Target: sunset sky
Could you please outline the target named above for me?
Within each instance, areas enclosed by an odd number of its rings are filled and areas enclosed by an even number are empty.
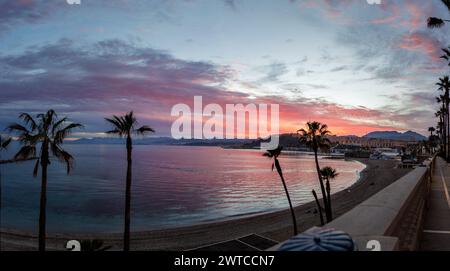
[[[294,132],[310,119],[328,124],[333,132],[340,135],[362,135],[375,130],[413,130],[426,134],[427,127],[435,125],[434,113],[437,109],[434,98],[437,94],[435,83],[438,77],[450,72],[450,68],[440,58],[440,48],[450,46],[450,25],[431,30],[426,28],[426,19],[430,16],[450,18],[450,13],[439,0],[382,0],[382,5],[369,5],[366,0],[116,0],[82,0],[82,5],[68,5],[65,0],[0,0],[0,130],[15,120],[20,112],[38,113],[51,108],[85,125],[84,131],[75,136],[93,136],[110,128],[102,118],[134,110],[143,124],[149,124],[157,130],[157,135],[168,136],[173,119],[170,115],[171,107],[178,103],[192,104],[195,95],[203,96],[204,103],[280,103],[282,132]]]

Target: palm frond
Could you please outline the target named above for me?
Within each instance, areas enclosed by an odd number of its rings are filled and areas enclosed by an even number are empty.
[[[32,145],[34,146],[39,143],[39,141],[45,137],[43,134],[29,134],[25,133],[18,136],[18,141],[24,144],[28,145]]]
[[[107,131],[104,133],[109,134],[121,134],[121,130],[115,129],[113,130]]]
[[[328,179],[333,179],[337,177],[339,175],[336,170],[330,167],[325,167],[320,170],[320,174],[324,177]]]
[[[120,124],[118,127],[118,128],[121,127],[122,129],[126,129],[125,121],[123,117],[115,116],[112,117]]]
[[[115,129],[104,132],[107,134],[116,134],[120,136],[121,137],[123,137],[124,133],[123,134],[123,130],[116,128]]]
[[[119,120],[115,119],[116,118],[118,117],[114,116],[113,115],[114,119],[106,118],[104,119],[112,125],[117,128],[122,128],[122,126]]]
[[[427,27],[430,28],[441,28],[445,23],[446,22],[442,19],[434,17],[429,17],[427,21]]]
[[[58,117],[56,113],[53,109],[49,109],[51,110],[48,110],[46,114],[47,124],[50,125],[54,124],[56,119],[58,118],[56,117]]]
[[[135,130],[136,133],[140,135],[144,135],[146,133],[154,133],[155,131],[154,129],[146,125],[143,126]]]
[[[60,161],[66,163],[67,170],[67,174],[70,174],[73,164],[74,159],[72,155],[66,151],[60,148],[57,144],[53,143],[51,146],[52,154]]]
[[[125,123],[128,125],[129,128],[132,128],[137,122],[136,117],[135,119],[134,112],[132,111],[128,113],[124,116]]]
[[[270,158],[277,158],[281,153],[283,149],[283,147],[281,146],[279,146],[275,149],[271,150],[268,150],[262,155]]]
[[[117,134],[121,136],[122,136],[127,133],[126,129],[127,130],[125,126],[124,120],[120,117],[114,115],[112,119],[108,118],[105,118],[105,120],[111,124],[113,128],[114,129],[106,133],[113,134]]]
[[[17,123],[16,123],[9,125],[7,128],[8,131],[11,132],[30,133],[32,132],[30,131],[25,127],[24,126]]]
[[[36,146],[32,145],[25,145],[20,149],[14,157],[17,160],[21,160],[33,158],[36,156]]]
[[[38,119],[39,117],[40,121],[39,125],[45,133],[47,133],[50,127],[50,126],[54,124],[57,117],[57,115],[53,109],[49,109],[45,114],[38,114],[37,117]]]
[[[330,141],[326,138],[320,138],[320,139],[318,138],[317,142],[317,146],[320,150],[324,152],[328,152],[330,150],[331,146]]]
[[[26,124],[30,126],[31,130],[35,130],[38,126],[36,122],[32,116],[30,114],[26,113],[21,113],[19,116],[19,118],[23,119]]]
[[[122,137],[130,135],[132,133],[141,134],[141,135],[147,132],[155,132],[154,129],[148,126],[143,126],[138,129],[134,130],[135,125],[137,124],[137,120],[135,116],[134,115],[133,111],[132,111],[122,116],[119,116],[113,115],[113,118],[105,118],[105,120],[111,124],[113,128],[113,129],[105,133],[112,134],[117,134]]]
[[[67,121],[67,117],[65,117],[55,122],[52,128],[52,134],[54,134],[57,130],[59,127],[61,125]]]
[[[54,139],[55,143],[60,144],[62,144],[65,138],[72,133],[72,130],[77,128],[81,128],[84,126],[78,123],[72,123],[61,129],[56,131],[56,133],[52,132],[54,133]],[[52,130],[55,131],[55,128]]]
[[[33,176],[36,177],[37,177],[39,169],[39,167],[40,159],[37,159],[37,162],[36,160],[35,165],[33,171]]]
[[[0,135],[0,149],[6,149],[11,142],[12,140],[13,139],[9,137],[4,140],[3,141]]]
[[[324,124],[320,124],[319,127],[320,125],[319,132],[324,131],[328,129],[328,125]]]
[[[325,130],[320,131],[320,135],[323,137],[328,136],[326,135],[331,135],[331,132],[330,131],[325,129]]]

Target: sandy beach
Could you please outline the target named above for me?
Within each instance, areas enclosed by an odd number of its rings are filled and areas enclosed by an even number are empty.
[[[131,250],[187,250],[219,242],[235,239],[252,234],[257,234],[276,241],[282,241],[287,239],[292,235],[291,217],[288,210],[278,212],[261,214],[237,219],[171,229],[131,233]],[[379,191],[410,171],[409,169],[402,169],[396,168],[396,161],[389,161],[358,159],[368,167],[361,174],[360,180],[348,189],[333,195],[333,208],[335,217],[339,216],[348,211],[372,195]],[[115,234],[76,235],[58,234],[47,234],[47,250],[65,250],[66,241],[71,240],[101,239],[105,241],[105,245],[111,245],[113,250],[120,250],[122,246],[122,233]],[[0,229],[0,238],[1,250],[37,250],[37,238],[36,234],[8,229]],[[295,208],[300,232],[319,224],[319,218],[313,201]]]

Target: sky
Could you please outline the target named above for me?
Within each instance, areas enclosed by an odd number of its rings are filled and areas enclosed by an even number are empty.
[[[450,25],[437,29],[426,29],[426,19],[431,16],[450,18],[450,13],[439,0],[382,0],[380,5],[371,5],[365,0],[117,0],[82,0],[80,5],[70,5],[64,0],[0,0],[0,131],[16,120],[21,111],[36,114],[51,108],[75,121],[86,125],[75,137],[100,136],[110,128],[103,118],[134,110],[140,122],[152,126],[158,136],[168,136],[174,119],[170,114],[171,108],[178,103],[192,104],[195,96],[203,96],[203,103],[232,104],[263,103],[280,105],[280,132],[294,132],[303,127],[306,121],[318,121],[328,124],[332,133],[340,135],[360,135],[379,130],[413,130],[426,135],[429,126],[435,126],[434,112],[439,108],[435,102],[437,79],[450,72],[450,68],[439,58],[442,48],[449,46]]]

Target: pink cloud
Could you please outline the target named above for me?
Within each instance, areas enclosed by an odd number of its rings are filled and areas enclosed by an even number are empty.
[[[436,39],[425,33],[419,32],[415,32],[413,33],[404,35],[400,41],[398,47],[405,50],[416,52],[422,52],[430,57],[434,61],[438,61],[441,55],[441,49],[442,47],[440,42]]]

